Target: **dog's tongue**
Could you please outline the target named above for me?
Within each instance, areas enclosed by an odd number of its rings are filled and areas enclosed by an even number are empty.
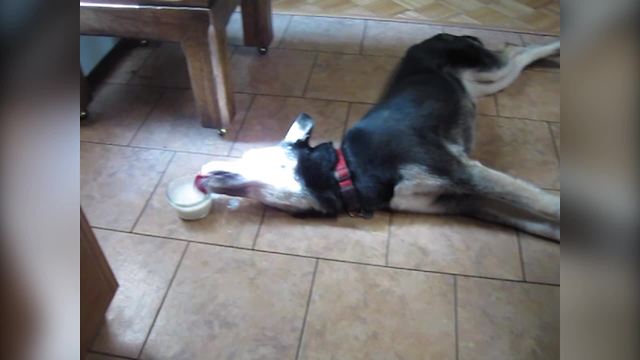
[[[201,174],[197,174],[195,178],[194,183],[195,187],[201,192],[205,194],[207,194],[207,191],[205,187],[204,186],[204,180],[208,177],[206,176]]]

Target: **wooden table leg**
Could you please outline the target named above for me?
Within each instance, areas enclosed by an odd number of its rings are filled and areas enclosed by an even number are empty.
[[[210,54],[215,78],[216,94],[221,116],[222,125],[220,134],[224,135],[231,124],[235,115],[235,107],[233,87],[230,72],[228,49],[226,31],[226,23],[214,23],[209,29],[208,34]]]
[[[244,36],[244,42],[245,46],[253,46],[267,50],[273,39],[272,15],[271,8],[271,0],[242,0],[241,4],[242,12]]]
[[[92,96],[91,95],[90,88],[87,80],[83,73],[81,68],[80,70],[80,118],[83,119],[87,117],[88,113],[87,108]]]
[[[193,94],[203,127],[220,129],[222,135],[230,125],[235,112],[233,98],[233,93],[228,68],[228,60],[225,31],[223,26],[210,25],[206,35],[186,40],[181,43],[187,62]]]

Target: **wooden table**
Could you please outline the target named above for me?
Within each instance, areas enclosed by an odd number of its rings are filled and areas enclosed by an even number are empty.
[[[271,0],[97,0],[93,1],[80,1],[80,34],[101,35],[179,42],[186,57],[191,85],[201,122],[204,127],[220,129],[222,135],[229,126],[235,112],[232,87],[229,74],[226,37],[226,25],[234,9],[241,3],[245,46],[257,46],[261,54],[265,54],[273,37],[271,18]]]

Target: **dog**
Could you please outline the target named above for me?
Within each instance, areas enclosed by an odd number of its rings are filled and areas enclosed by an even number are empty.
[[[335,216],[345,211],[354,216],[370,217],[376,209],[433,214],[454,214],[465,215],[513,227],[525,232],[560,241],[560,199],[527,182],[487,167],[468,156],[472,148],[476,98],[502,91],[516,79],[526,66],[540,59],[559,53],[560,43],[525,47],[508,46],[501,52],[489,51],[477,37],[439,34],[409,48],[390,79],[380,100],[362,119],[346,132],[339,149],[334,149],[333,143],[323,143],[311,148],[309,141],[315,121],[305,113],[299,115],[279,145],[247,151],[241,159],[228,161],[214,161],[203,165],[195,180],[196,186],[205,193],[217,193],[254,199],[297,216]]]

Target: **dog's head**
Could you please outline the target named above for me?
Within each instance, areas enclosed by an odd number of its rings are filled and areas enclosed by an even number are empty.
[[[297,117],[284,138],[278,145],[249,150],[241,158],[227,161],[213,161],[203,165],[196,179],[197,186],[203,191],[255,199],[269,206],[297,214],[316,213],[331,215],[337,213],[336,184],[331,175],[337,159],[331,142],[312,147],[308,144],[315,122],[309,115],[302,113]]]

